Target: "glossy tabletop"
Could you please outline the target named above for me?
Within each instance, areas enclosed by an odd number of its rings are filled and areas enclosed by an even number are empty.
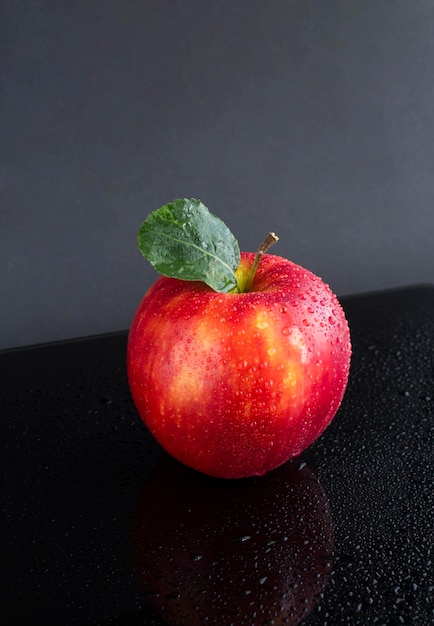
[[[113,625],[164,624],[228,624],[387,625],[414,624],[424,626],[433,623],[433,543],[434,307],[434,286],[417,287],[341,298],[351,329],[353,353],[350,381],[342,406],[329,428],[305,454],[263,477],[227,482],[203,476],[169,459],[139,420],[128,390],[125,368],[126,332],[0,352],[0,399],[5,482],[3,522],[5,545],[2,623],[10,625],[45,624]]]

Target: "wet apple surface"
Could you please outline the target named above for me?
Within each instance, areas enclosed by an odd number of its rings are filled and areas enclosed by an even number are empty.
[[[229,478],[263,474],[302,452],[325,430],[339,408],[348,380],[351,350],[348,325],[338,300],[325,283],[311,272],[279,256],[265,254],[261,260],[250,291],[246,293],[217,293],[203,283],[161,277],[148,291],[138,309],[130,329],[127,357],[129,383],[136,406],[146,425],[165,449],[176,458],[188,465],[211,475]],[[256,257],[253,253],[242,253],[239,273],[247,272]]]

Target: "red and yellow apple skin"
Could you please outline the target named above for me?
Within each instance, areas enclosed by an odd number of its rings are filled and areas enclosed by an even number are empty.
[[[342,401],[349,375],[351,348],[349,329],[342,307],[328,286],[311,272],[282,257],[265,254],[260,262],[250,291],[243,293],[217,293],[203,283],[160,277],[145,295],[134,317],[129,334],[127,350],[128,380],[134,402],[142,420],[163,448],[176,459],[203,473],[222,478],[238,478],[264,474],[298,455],[320,436],[334,417]],[[253,253],[242,253],[237,275],[241,285],[255,257]]]

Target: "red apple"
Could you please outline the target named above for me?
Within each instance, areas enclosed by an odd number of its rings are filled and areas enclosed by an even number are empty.
[[[188,466],[215,477],[237,478],[264,474],[298,455],[318,438],[330,423],[340,406],[348,380],[351,350],[349,330],[342,307],[328,286],[311,272],[282,257],[264,253],[248,291],[243,293],[221,293],[213,290],[203,282],[160,277],[147,292],[137,310],[130,329],[127,352],[127,367],[129,384],[136,407],[145,424],[165,450]],[[241,252],[241,261],[237,271],[238,283],[243,284],[250,275],[255,254]]]

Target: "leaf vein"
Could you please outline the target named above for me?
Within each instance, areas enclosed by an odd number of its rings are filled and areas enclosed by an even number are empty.
[[[191,242],[187,242],[171,235],[163,234],[160,232],[152,230],[148,228],[148,233],[169,239],[181,244],[185,245],[190,246],[202,252],[204,258],[208,256],[214,259],[223,266],[226,267],[234,278],[236,284],[236,275],[234,270],[226,263],[216,255],[209,252],[204,249],[198,245]]]

